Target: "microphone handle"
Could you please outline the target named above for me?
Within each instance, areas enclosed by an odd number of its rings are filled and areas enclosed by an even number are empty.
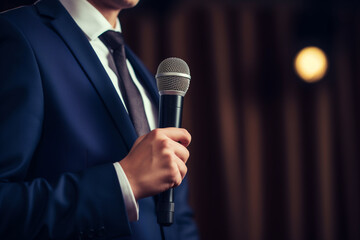
[[[183,101],[184,97],[179,95],[161,95],[160,97],[159,124],[159,128],[173,127],[180,128],[181,126]],[[175,208],[174,197],[174,190],[175,189],[171,188],[166,191],[159,194],[157,200],[157,209],[156,207],[157,215],[157,222],[162,226],[170,226],[174,221],[174,212]]]

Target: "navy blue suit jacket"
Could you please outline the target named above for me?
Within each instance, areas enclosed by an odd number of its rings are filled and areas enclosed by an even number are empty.
[[[160,231],[156,221],[154,198],[140,199],[140,221],[133,223],[129,223],[116,173],[112,163],[120,160],[126,156],[137,137],[128,115],[125,110],[104,69],[86,37],[67,12],[57,0],[44,0],[33,5],[12,10],[0,15],[0,239],[83,239],[91,238],[106,239],[110,238],[131,239],[160,239]],[[165,230],[168,239],[197,239],[196,228],[192,219],[192,213],[187,204],[187,188],[185,180],[175,191],[176,205],[175,224]],[[127,48],[127,55],[139,79],[150,94],[154,103],[158,106],[158,96],[154,79],[131,51]]]

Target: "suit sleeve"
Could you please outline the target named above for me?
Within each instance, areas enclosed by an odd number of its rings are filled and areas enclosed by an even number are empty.
[[[79,173],[68,173],[61,175],[54,183],[42,178],[26,180],[26,176],[34,153],[42,134],[43,112],[44,107],[41,78],[41,73],[37,65],[36,56],[32,51],[31,47],[21,32],[11,23],[0,16],[0,157],[0,239],[78,239],[90,235],[94,237],[106,237],[125,236],[130,234],[130,229],[122,196],[115,170],[112,164],[97,166]]]

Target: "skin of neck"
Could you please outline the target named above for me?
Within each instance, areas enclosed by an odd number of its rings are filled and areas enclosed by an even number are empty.
[[[116,20],[122,8],[117,8],[104,4],[102,0],[98,1],[99,0],[88,0],[88,2],[94,6],[107,20],[112,26],[114,29],[116,25]]]

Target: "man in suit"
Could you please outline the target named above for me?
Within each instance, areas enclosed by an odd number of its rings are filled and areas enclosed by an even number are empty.
[[[175,223],[165,230],[166,239],[197,239],[197,233],[191,210],[187,204],[186,164],[189,154],[187,147],[191,138],[187,130],[171,128],[150,130],[156,128],[156,116],[159,96],[153,78],[134,54],[125,45],[126,61],[120,68],[115,59],[115,50],[103,40],[104,33],[109,31],[118,35],[121,30],[117,16],[121,10],[135,6],[138,0],[43,0],[31,5],[0,14],[0,214],[0,239],[160,239],[160,230],[156,223],[155,206],[153,196],[171,187],[175,187]],[[138,130],[129,98],[122,88],[123,68],[141,98],[142,112],[149,132]]]

